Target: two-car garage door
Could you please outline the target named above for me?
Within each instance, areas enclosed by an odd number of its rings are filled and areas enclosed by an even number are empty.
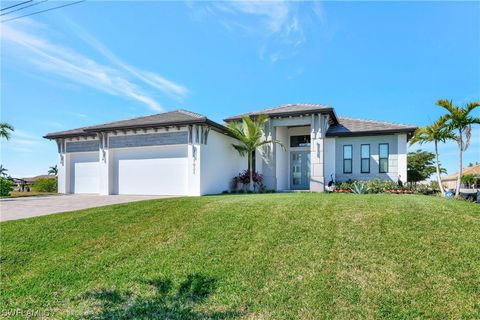
[[[110,149],[113,153],[113,193],[118,194],[161,195],[185,195],[188,193],[187,160],[187,145],[177,145],[175,146],[164,146]]]
[[[175,146],[163,146],[111,149],[110,188],[109,193],[131,195],[188,195],[187,158],[187,145],[177,145]],[[100,174],[99,151],[95,152],[84,152],[70,153],[70,193],[100,193]]]

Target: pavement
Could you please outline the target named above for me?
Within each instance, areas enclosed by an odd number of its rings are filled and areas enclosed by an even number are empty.
[[[132,202],[144,200],[166,198],[172,196],[154,196],[132,195],[107,195],[74,194],[70,195],[38,196],[1,199],[0,200],[0,221],[14,220],[53,214],[63,212],[103,206],[115,204]]]

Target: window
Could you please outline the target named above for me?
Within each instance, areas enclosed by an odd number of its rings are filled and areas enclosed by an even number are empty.
[[[343,173],[347,174],[350,173],[351,175],[352,171],[352,145],[344,145],[343,148]]]
[[[361,147],[361,173],[370,173],[370,145],[368,144],[362,144]]]
[[[387,144],[379,144],[379,173],[387,173],[388,171],[388,165],[389,149],[389,145]]]
[[[309,135],[302,135],[298,136],[291,136],[290,139],[290,147],[310,147],[311,140],[311,136]]]

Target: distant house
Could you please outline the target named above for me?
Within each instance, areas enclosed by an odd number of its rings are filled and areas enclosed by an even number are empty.
[[[18,191],[22,192],[31,190],[31,187],[35,181],[41,178],[45,178],[49,179],[51,178],[55,178],[55,176],[49,175],[40,175],[38,176],[22,178],[13,178],[13,182],[17,184],[14,188],[14,191]]]
[[[231,178],[247,168],[247,162],[231,145],[236,142],[226,126],[215,122],[203,115],[184,110],[179,110],[148,116],[47,134],[45,138],[57,141],[59,156],[58,186],[61,193],[131,194],[198,195],[217,193],[229,189]],[[368,180],[378,177],[384,180],[396,181],[400,178],[405,183],[407,176],[407,142],[415,130],[416,126],[371,120],[338,117],[333,107],[314,104],[289,104],[245,114],[253,118],[261,114],[268,116],[265,132],[268,138],[280,140],[285,145],[286,151],[277,145],[269,145],[255,152],[254,169],[263,175],[265,188],[279,190],[306,190],[322,192],[331,178],[341,181],[352,179]],[[242,114],[223,119],[227,123],[241,120]]]
[[[476,182],[474,186],[471,186],[471,188],[480,188],[480,164],[465,168],[462,171],[462,175],[472,174],[473,175],[477,178]],[[445,177],[441,180],[443,185],[448,189],[452,189],[452,190],[456,189],[457,185],[458,172],[457,172],[453,174]],[[468,186],[464,186],[460,186],[465,188]]]

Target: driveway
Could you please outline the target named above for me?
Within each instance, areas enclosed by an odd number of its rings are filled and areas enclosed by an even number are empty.
[[[130,202],[152,199],[166,198],[170,196],[150,196],[128,195],[107,195],[109,196],[77,194],[78,195],[64,195],[27,197],[0,199],[0,221],[14,220],[51,214],[76,210]]]

